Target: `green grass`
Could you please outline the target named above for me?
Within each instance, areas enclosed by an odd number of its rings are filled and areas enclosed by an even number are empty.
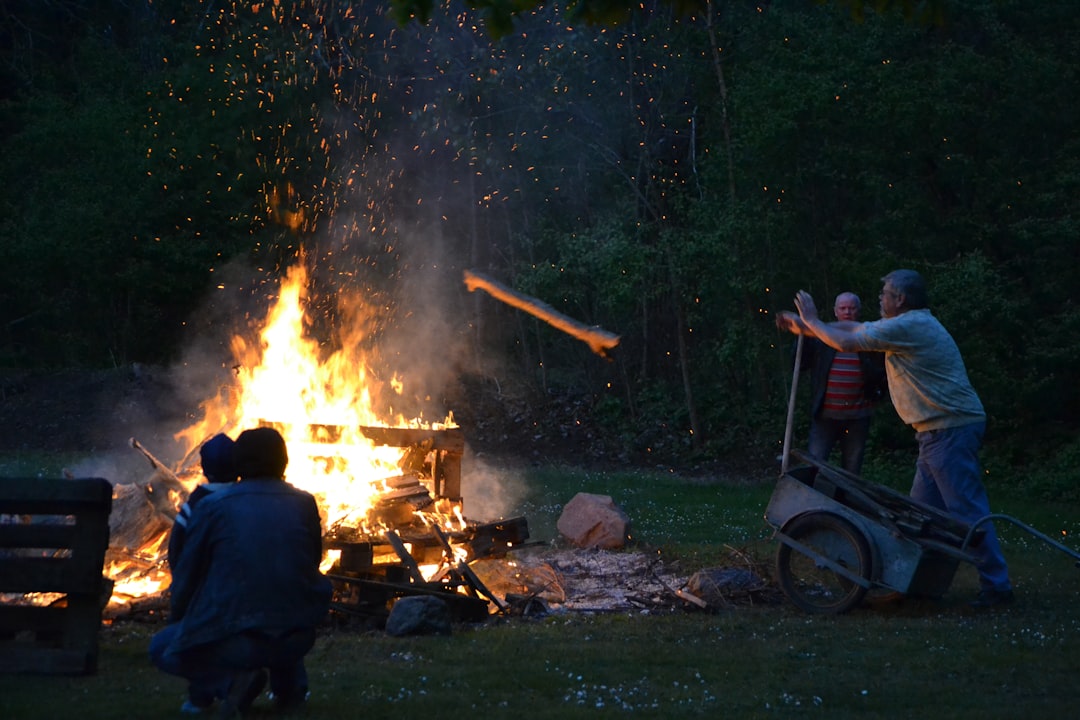
[[[1015,528],[1000,528],[1019,599],[1005,611],[975,613],[965,607],[978,585],[973,568],[962,565],[944,599],[859,608],[842,616],[805,616],[787,604],[706,612],[556,613],[542,619],[493,618],[481,624],[457,627],[450,637],[393,638],[379,632],[325,628],[307,660],[313,697],[296,718],[565,718],[569,717],[854,718],[961,718],[1076,717],[1074,686],[1080,667],[1080,575],[1071,558]],[[529,519],[534,538],[549,539],[562,506],[578,491],[611,495],[631,516],[637,543],[681,560],[687,567],[703,567],[724,557],[724,546],[748,547],[766,557],[775,550],[761,519],[775,478],[690,479],[659,472],[587,472],[562,467],[525,472],[527,492],[518,510]],[[185,683],[155,671],[145,657],[153,626],[124,621],[102,629],[99,673],[88,677],[0,676],[0,718],[178,718]],[[1080,520],[1075,508],[1045,505],[991,488],[995,511],[1008,513],[1069,544]],[[280,717],[261,698],[250,717]]]
[[[72,467],[85,458],[85,456],[72,453],[52,453],[36,451],[22,451],[0,456],[0,477],[61,477],[65,468]]]
[[[527,479],[530,492],[522,504],[521,513],[528,519],[531,533],[536,539],[558,538],[556,523],[564,505],[579,491],[609,496],[631,517],[631,533],[633,541],[685,559],[719,557],[724,545],[742,546],[769,536],[772,530],[764,523],[764,511],[772,490],[772,477],[746,478],[712,477],[685,478],[674,473],[635,470],[614,472],[584,471],[568,468],[545,468],[532,471]]]

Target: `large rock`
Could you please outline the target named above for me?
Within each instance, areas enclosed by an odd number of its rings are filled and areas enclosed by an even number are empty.
[[[557,523],[557,529],[568,541],[581,548],[617,549],[625,546],[630,530],[630,520],[627,514],[615,504],[610,496],[585,493],[577,493],[565,507]]]

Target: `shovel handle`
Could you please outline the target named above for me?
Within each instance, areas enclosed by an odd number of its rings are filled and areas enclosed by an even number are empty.
[[[797,341],[791,389],[788,406],[781,465],[781,475],[786,474],[789,467],[790,454],[793,430],[793,423],[799,374],[804,341],[804,335],[799,334]]]

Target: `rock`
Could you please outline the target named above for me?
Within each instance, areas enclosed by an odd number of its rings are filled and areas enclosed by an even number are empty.
[[[586,493],[577,493],[565,507],[557,523],[557,529],[565,538],[578,547],[586,548],[616,549],[625,546],[630,530],[630,521],[628,515],[614,503],[613,499],[609,496]]]
[[[451,635],[451,616],[449,606],[440,598],[429,595],[403,596],[393,604],[384,629],[388,634],[398,637],[410,635]]]

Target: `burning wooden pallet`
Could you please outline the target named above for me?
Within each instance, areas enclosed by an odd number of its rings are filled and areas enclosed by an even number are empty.
[[[300,451],[332,461],[338,441],[358,434],[375,445],[401,448],[400,473],[374,482],[382,490],[366,512],[360,527],[349,526],[341,519],[331,522],[324,537],[324,549],[337,557],[328,573],[335,585],[334,611],[346,617],[386,618],[394,601],[406,595],[435,594],[447,601],[455,618],[472,622],[488,616],[492,605],[501,612],[505,604],[490,592],[468,566],[471,561],[499,557],[528,541],[529,533],[525,517],[486,523],[469,523],[462,514],[461,461],[465,446],[463,434],[458,428],[345,427],[330,425],[308,426],[311,443]],[[137,508],[167,518],[143,496],[134,492]],[[133,439],[132,446],[148,457],[157,474],[165,467]],[[140,603],[158,613],[164,609],[160,603]],[[264,421],[260,424],[273,427],[275,423]],[[123,536],[114,529],[115,540]],[[124,517],[142,517],[125,512]],[[140,520],[139,528],[150,525]]]
[[[336,586],[334,610],[349,616],[385,617],[395,600],[406,595],[436,594],[446,600],[456,618],[473,621],[487,617],[491,603],[500,611],[505,604],[490,592],[467,564],[480,558],[497,557],[528,540],[528,526],[524,518],[481,524],[466,523],[461,513],[461,460],[464,449],[464,435],[456,428],[425,429],[380,427],[360,427],[359,433],[376,445],[402,447],[401,474],[381,480],[385,488],[368,513],[368,520],[385,528],[380,532],[363,536],[348,528],[331,528],[323,542],[326,549],[338,552],[338,559],[329,574]],[[320,428],[324,436],[331,441],[342,434],[339,427]],[[456,511],[457,519],[450,524],[464,529],[445,531],[440,515],[452,520]]]
[[[489,590],[470,568],[469,563],[479,559],[501,557],[514,547],[522,546],[529,538],[527,521],[522,517],[491,523],[472,525],[463,530],[447,532],[436,526],[387,530],[379,538],[351,539],[329,536],[324,541],[324,546],[339,553],[338,560],[328,574],[335,585],[334,610],[346,616],[361,616],[378,620],[386,618],[394,600],[407,595],[435,595],[446,600],[455,618],[464,621],[479,621],[489,616],[491,603],[499,612],[506,609],[505,603]],[[422,566],[431,568],[426,574]]]

